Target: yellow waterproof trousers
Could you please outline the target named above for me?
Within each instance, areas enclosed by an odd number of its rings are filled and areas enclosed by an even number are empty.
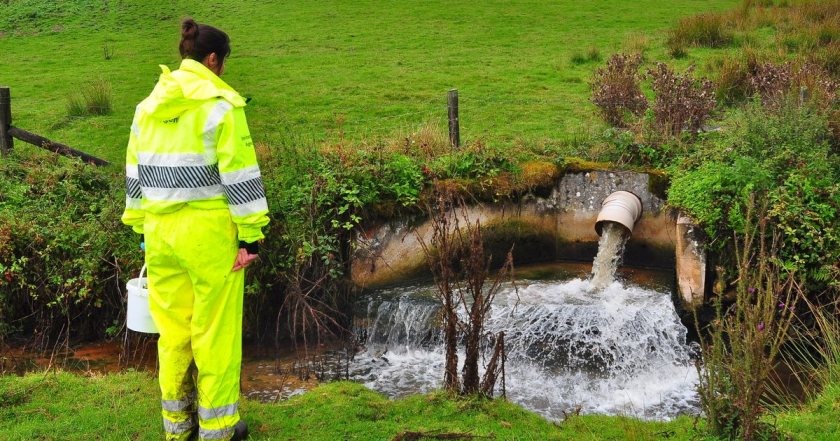
[[[239,421],[238,408],[241,354],[244,271],[231,272],[238,250],[237,229],[227,209],[197,209],[186,205],[177,211],[166,214],[145,213],[146,257],[151,315],[160,332],[158,347],[164,428],[167,440],[186,440],[196,428],[196,413],[200,440],[231,439],[233,426]]]

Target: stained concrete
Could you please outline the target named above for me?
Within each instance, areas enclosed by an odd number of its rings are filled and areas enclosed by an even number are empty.
[[[591,262],[596,254],[598,239],[594,225],[603,200],[611,193],[622,190],[635,194],[642,201],[643,212],[625,249],[624,265],[664,269],[689,269],[696,273],[701,258],[687,259],[690,253],[702,253],[702,246],[698,245],[689,250],[683,247],[677,252],[679,240],[675,214],[665,208],[665,202],[650,191],[650,175],[625,171],[591,171],[567,174],[559,178],[548,197],[526,196],[515,202],[469,206],[462,215],[472,222],[480,220],[488,249],[494,254],[494,262],[502,262],[506,250],[515,245],[514,258],[516,264],[562,260]],[[351,272],[353,282],[359,286],[375,287],[394,283],[429,274],[421,242],[431,243],[432,225],[426,218],[398,219],[370,226],[358,237]],[[688,290],[691,294],[684,296],[686,306],[691,307],[703,289],[704,279],[693,276],[679,284],[679,291]],[[676,262],[680,259],[685,260],[681,265]]]

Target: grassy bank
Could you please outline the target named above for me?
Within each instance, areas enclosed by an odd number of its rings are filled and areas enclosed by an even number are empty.
[[[414,396],[392,401],[355,383],[340,382],[322,385],[303,395],[279,403],[243,402],[241,411],[252,430],[252,440],[391,440],[404,432],[445,433],[465,433],[501,440],[713,440],[700,432],[705,422],[683,416],[671,422],[645,422],[630,418],[593,415],[572,415],[562,422],[554,423],[503,400],[454,400],[441,393]],[[162,437],[156,379],[146,373],[130,371],[118,374],[83,376],[63,372],[33,373],[24,377],[0,376],[0,440],[156,440]],[[840,386],[828,387],[811,405],[771,416],[783,433],[797,440],[831,440],[840,428]]]
[[[566,138],[594,124],[601,125],[589,100],[588,82],[595,67],[610,54],[628,45],[649,50],[650,59],[667,59],[664,30],[683,17],[702,11],[729,9],[739,2],[733,0],[659,2],[643,0],[631,3],[615,0],[596,2],[559,1],[449,2],[302,2],[217,1],[144,2],[15,0],[0,3],[0,50],[3,54],[1,83],[12,88],[15,124],[113,161],[121,162],[135,105],[151,90],[159,73],[158,64],[178,65],[179,20],[186,15],[223,28],[232,38],[233,51],[224,78],[242,93],[254,98],[247,112],[255,140],[272,144],[279,127],[287,127],[318,139],[368,139],[412,130],[429,121],[445,126],[447,89],[460,89],[462,139],[502,144],[551,142]],[[66,99],[99,78],[108,81],[113,92],[113,114],[101,116],[68,117]]]
[[[453,400],[440,393],[413,396],[394,402],[355,383],[341,382],[323,385],[305,394],[284,402],[268,403],[245,401],[242,407],[244,417],[251,427],[254,440],[390,440],[404,432],[449,433],[468,433],[503,440],[592,440],[660,439],[663,435],[673,439],[691,439],[693,419],[685,417],[669,423],[645,422],[628,418],[596,416],[573,416],[561,423],[553,423],[504,400]],[[156,440],[162,437],[156,380],[147,374],[138,371],[109,375],[79,376],[67,373],[35,373],[22,377],[0,376],[0,426],[5,429],[0,435],[1,440],[126,440]]]

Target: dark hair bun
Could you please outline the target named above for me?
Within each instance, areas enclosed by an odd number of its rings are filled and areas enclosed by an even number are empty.
[[[199,26],[192,18],[188,18],[183,20],[181,27],[182,33],[182,40],[195,40],[198,36],[199,30]]]
[[[179,46],[180,53],[182,58],[195,60],[201,62],[211,53],[215,53],[218,58],[219,64],[223,64],[225,58],[230,52],[229,37],[222,31],[214,27],[204,24],[199,24],[191,18],[185,18],[181,24],[181,40]]]

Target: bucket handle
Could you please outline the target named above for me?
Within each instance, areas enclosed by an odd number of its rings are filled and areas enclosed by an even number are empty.
[[[141,269],[140,273],[138,277],[138,282],[143,289],[147,289],[148,285],[148,280],[144,285],[143,280],[144,276],[146,272],[146,264],[144,261],[144,264]]]

